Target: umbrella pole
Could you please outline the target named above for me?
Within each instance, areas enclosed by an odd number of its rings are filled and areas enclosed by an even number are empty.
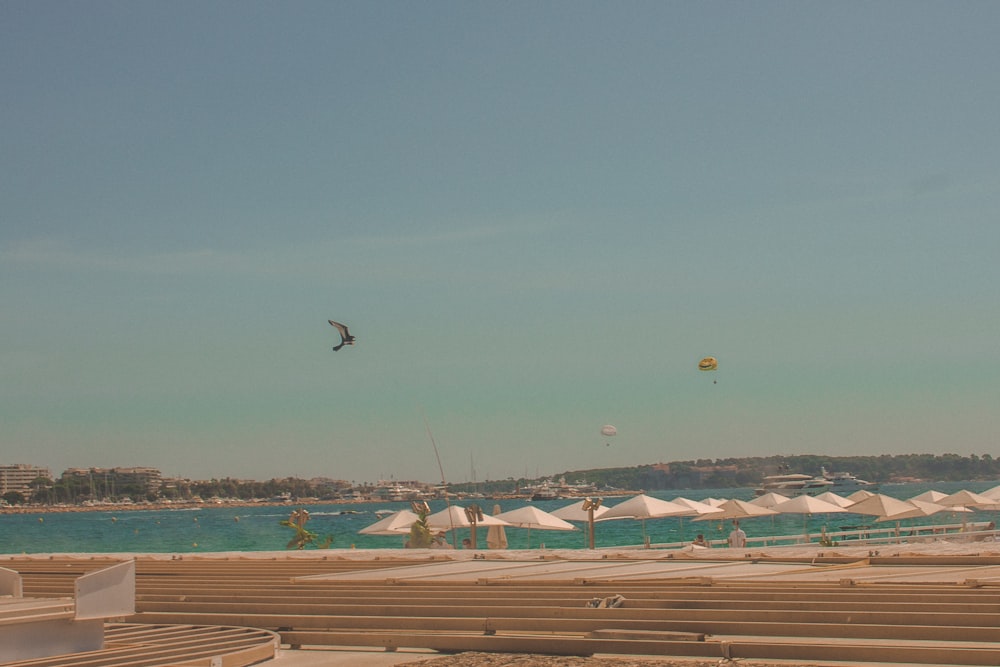
[[[588,522],[589,544],[589,549],[594,551],[595,547],[594,522],[594,508],[591,506],[588,510]]]

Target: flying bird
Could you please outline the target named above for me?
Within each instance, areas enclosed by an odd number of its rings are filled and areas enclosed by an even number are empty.
[[[349,333],[348,328],[346,325],[331,320],[327,320],[331,325],[337,329],[341,337],[341,342],[339,345],[332,347],[333,351],[337,351],[346,345],[353,345],[355,342],[355,337]]]

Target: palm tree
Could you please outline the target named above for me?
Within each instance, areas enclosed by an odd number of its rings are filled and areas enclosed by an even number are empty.
[[[302,550],[311,544],[319,548],[328,548],[333,540],[332,534],[325,537],[323,542],[317,542],[319,536],[305,528],[305,525],[308,521],[310,517],[308,512],[305,508],[301,508],[292,512],[289,519],[281,521],[280,525],[295,529],[295,536],[286,544],[286,549],[293,549]]]
[[[433,542],[433,536],[430,529],[427,524],[427,517],[431,511],[426,501],[412,501],[411,506],[413,510],[418,516],[418,520],[412,524],[407,545],[412,548],[425,548],[430,547]]]

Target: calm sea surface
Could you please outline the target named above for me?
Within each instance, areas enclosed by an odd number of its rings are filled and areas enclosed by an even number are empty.
[[[279,524],[296,507],[306,507],[312,517],[306,527],[321,536],[334,535],[333,549],[402,547],[405,537],[359,535],[358,531],[381,518],[374,511],[408,509],[409,503],[388,503],[241,507],[209,506],[198,509],[168,510],[104,511],[0,515],[0,553],[128,552],[183,553],[237,551],[282,551],[294,532]],[[749,536],[802,534],[805,521],[810,532],[817,535],[823,526],[836,531],[841,525],[874,524],[874,518],[848,514],[825,515],[778,515],[745,520],[743,526]],[[646,520],[645,531],[654,544],[692,540],[698,532],[710,539],[724,539],[730,530],[728,522],[711,521],[693,522],[688,517]],[[546,548],[586,548],[586,531],[547,531],[506,528],[510,549],[538,548],[543,542]],[[596,523],[595,546],[602,547],[642,545],[643,526],[640,521],[624,519]],[[998,482],[881,485],[880,492],[903,500],[931,489],[949,494],[962,489],[979,492],[995,487]],[[676,490],[649,494],[667,500],[682,496],[696,501],[707,497],[753,499],[752,488]],[[477,503],[490,513],[496,503],[505,511],[529,504],[524,500],[478,500],[453,503],[461,505]],[[961,521],[954,514],[944,513],[924,519],[904,521],[902,525],[952,523]],[[567,499],[530,503],[550,512],[578,501]],[[969,519],[980,521],[997,519],[995,512],[975,513]],[[430,501],[432,512],[445,508],[445,501]],[[479,528],[478,543],[485,547],[486,528]],[[607,498],[605,505],[612,506],[628,498]],[[459,538],[468,536],[468,529],[458,530]]]

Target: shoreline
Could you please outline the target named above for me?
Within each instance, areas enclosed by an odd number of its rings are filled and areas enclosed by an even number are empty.
[[[271,501],[229,500],[221,502],[198,501],[185,501],[142,503],[112,503],[86,506],[80,505],[24,505],[0,507],[0,516],[18,514],[71,513],[117,511],[154,511],[236,507],[283,507],[294,508],[303,506],[326,505],[342,505],[406,503],[412,502],[407,500],[355,499],[343,499],[329,500],[308,498],[297,501]],[[522,494],[503,494],[485,498],[455,498],[448,501],[457,503],[504,500],[521,500],[532,503],[531,496]],[[601,498],[615,498],[636,495],[644,492],[640,491],[626,491],[603,494]],[[565,496],[554,500],[576,501],[591,496]],[[442,497],[426,500],[444,500]]]
[[[238,501],[220,503],[202,502],[143,503],[130,504],[114,503],[86,506],[72,505],[24,506],[0,507],[0,516],[8,514],[46,514],[121,511],[156,511],[185,510],[209,508],[240,507],[295,507],[299,505],[359,504],[369,501],[333,501],[311,500],[303,503]]]

